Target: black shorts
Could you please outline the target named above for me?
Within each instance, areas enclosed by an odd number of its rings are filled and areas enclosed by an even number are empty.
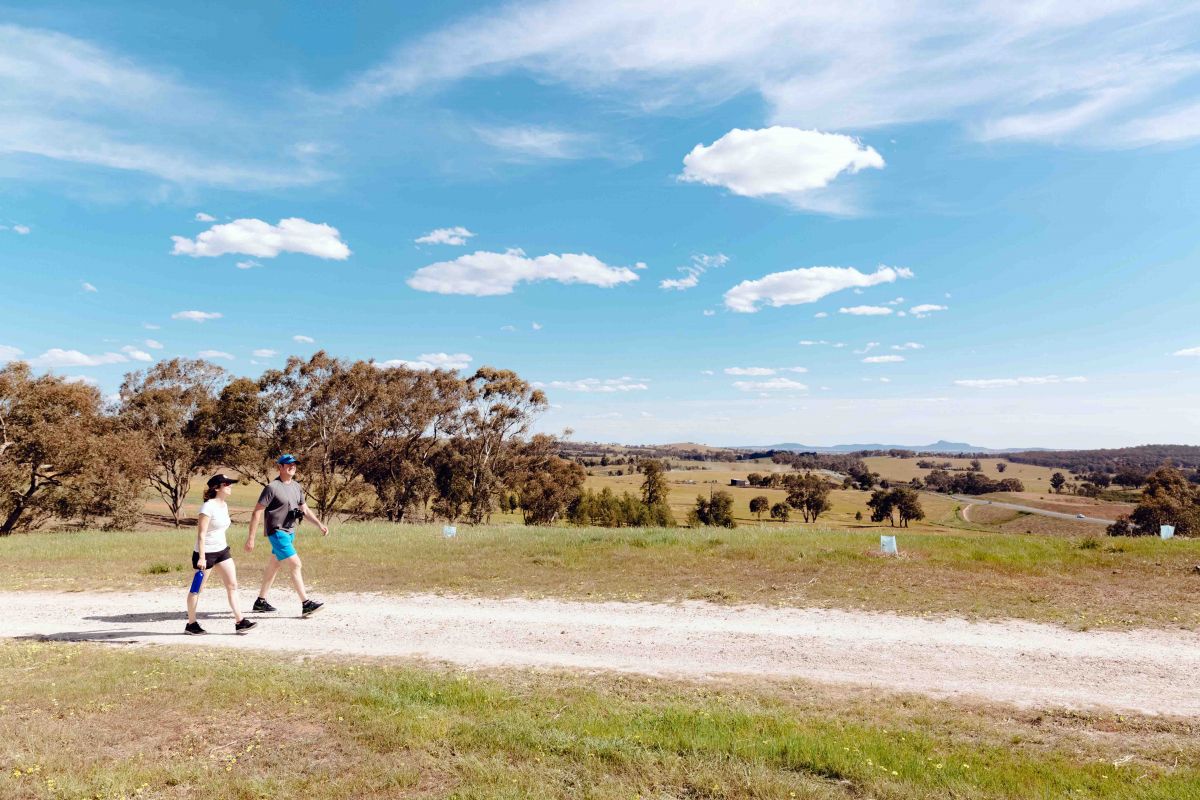
[[[217,564],[221,562],[232,558],[230,547],[227,547],[221,551],[210,553],[205,553],[206,566],[205,569],[211,569]],[[193,569],[199,569],[199,555],[195,550],[192,554],[192,565]]]

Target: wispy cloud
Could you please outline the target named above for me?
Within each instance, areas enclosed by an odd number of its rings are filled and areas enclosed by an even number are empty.
[[[439,262],[419,269],[406,283],[416,290],[444,294],[490,296],[510,294],[520,282],[555,281],[566,284],[580,283],[607,288],[638,280],[637,274],[629,268],[609,266],[589,254],[551,254],[530,258],[521,249],[510,249],[503,253],[481,251],[461,256],[453,261]]]
[[[988,379],[969,379],[955,380],[954,384],[962,387],[980,389],[992,389],[1034,385],[1043,385],[1067,383],[1083,383],[1087,381],[1086,377],[1078,376],[1062,378],[1056,375],[1048,375],[1049,376]]]
[[[127,356],[120,353],[109,352],[100,354],[90,355],[77,350],[71,350],[52,348],[38,356],[27,361],[32,366],[42,368],[64,368],[93,367],[128,362]]]
[[[817,266],[773,273],[756,280],[743,281],[726,292],[724,298],[726,307],[736,312],[751,313],[766,305],[778,307],[815,302],[832,293],[856,287],[865,287],[894,282],[899,279],[913,277],[912,271],[906,268],[880,267],[873,273],[865,274],[852,267]]]
[[[252,351],[252,354],[257,358],[271,358],[278,355],[278,351],[268,348],[260,348]]]
[[[194,217],[194,220],[200,222],[212,222],[216,221],[216,217],[213,216],[204,212],[197,212]]]
[[[685,3],[614,4],[600,0],[540,0],[484,10],[398,48],[385,62],[363,74],[343,93],[345,103],[370,104],[391,96],[423,92],[478,75],[526,74],[638,110],[712,104],[751,92],[763,98],[771,123],[829,130],[859,130],[904,123],[951,121],[982,138],[1000,137],[1112,146],[1195,138],[1200,132],[1200,115],[1188,104],[1174,106],[1176,90],[1200,74],[1193,43],[1198,10],[1166,1],[1020,4],[934,0],[916,5],[853,2],[832,14],[825,7],[774,0],[747,5],[708,0]]]
[[[145,346],[151,349],[163,349],[164,345],[156,340],[152,339],[145,339],[143,343]]]
[[[292,337],[294,342],[304,344],[311,344],[315,342],[313,338],[306,335],[295,335]]]
[[[662,289],[686,290],[698,285],[700,276],[710,269],[719,268],[728,263],[729,258],[723,254],[718,253],[712,255],[700,254],[691,256],[691,264],[677,268],[685,277],[677,279],[663,279],[658,286]]]
[[[235,357],[231,354],[225,351],[210,349],[206,349],[198,352],[198,357],[204,359],[212,359],[235,360]]]
[[[417,244],[440,244],[458,246],[465,245],[468,239],[477,235],[466,228],[459,225],[454,227],[436,229],[414,240]]]
[[[890,307],[883,306],[859,305],[850,307],[842,307],[838,309],[839,313],[848,315],[861,316],[878,316],[891,315],[893,311]]]
[[[183,320],[201,323],[211,320],[222,318],[221,312],[210,312],[195,310],[188,310],[174,313],[170,317],[175,320]]]
[[[732,384],[738,391],[750,392],[803,392],[808,390],[808,385],[783,377],[776,377],[765,381],[737,381]]]
[[[882,355],[880,356],[869,356],[862,359],[863,363],[875,364],[905,362],[904,356],[894,355]]]
[[[1182,349],[1175,351],[1172,355],[1176,356],[1191,357],[1200,357],[1200,346]]]
[[[910,308],[909,312],[918,318],[923,318],[933,313],[948,310],[948,306],[933,304],[922,304]]]
[[[649,390],[649,385],[645,381],[626,376],[621,378],[607,379],[587,378],[578,380],[568,381],[559,380],[546,382],[535,382],[535,387],[542,388],[582,393],[622,393]]]
[[[378,363],[379,367],[405,367],[411,369],[423,371],[431,371],[437,369],[462,370],[468,368],[473,360],[470,355],[463,353],[450,354],[439,352],[439,353],[420,354],[416,360],[393,359]]]
[[[121,348],[121,351],[127,355],[132,360],[144,362],[153,362],[154,358],[151,354],[131,345],[128,345]]]
[[[123,53],[112,52],[83,39],[51,31],[9,24],[0,26],[0,51],[5,57],[0,73],[0,97],[4,98],[0,136],[0,158],[39,158],[72,165],[139,173],[179,184],[213,185],[243,189],[306,185],[325,178],[326,174],[300,159],[279,159],[279,142],[290,134],[282,119],[269,121],[264,111],[230,107],[209,90],[183,85],[162,71],[140,65]],[[295,116],[280,107],[280,116]],[[257,124],[244,124],[252,117]]]
[[[82,290],[87,293],[94,293],[98,292],[97,287],[86,281],[82,281],[81,286]]]

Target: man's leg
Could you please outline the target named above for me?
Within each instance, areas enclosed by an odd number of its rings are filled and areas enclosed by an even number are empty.
[[[265,600],[268,593],[280,569],[280,562],[273,554],[265,567],[258,597]]]
[[[286,564],[290,572],[290,576],[292,584],[302,603],[308,600],[302,576],[302,565],[300,557],[296,554],[289,557],[282,562],[276,562]]]

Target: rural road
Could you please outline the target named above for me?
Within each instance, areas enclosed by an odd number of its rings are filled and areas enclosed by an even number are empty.
[[[280,595],[274,601],[289,614],[265,615],[251,635],[237,637],[222,594],[206,594],[201,601],[201,622],[211,633],[201,637],[183,636],[183,591],[93,593],[0,592],[0,637],[179,647],[224,647],[316,655],[431,659],[468,667],[530,667],[629,672],[696,679],[736,676],[849,684],[947,697],[985,699],[1023,706],[1093,708],[1200,717],[1200,696],[1194,681],[1200,670],[1200,631],[1138,630],[1123,632],[1076,632],[1054,626],[1015,621],[975,623],[956,619],[933,620],[865,612],[716,605],[692,601],[675,604],[570,602],[554,600],[494,599],[409,595],[340,594],[324,596],[328,607],[306,621],[290,615],[299,608],[294,596]]]
[[[1115,520],[1103,519],[1087,516],[1082,519],[1073,514],[1053,511],[1029,506],[1020,505],[999,501],[989,501],[976,496],[962,495],[949,495],[954,499],[974,505],[989,505],[996,507],[1015,510],[1045,516],[1104,525],[1111,525]]]

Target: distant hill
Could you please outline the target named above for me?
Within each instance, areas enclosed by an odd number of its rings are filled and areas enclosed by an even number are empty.
[[[1125,470],[1147,473],[1168,461],[1180,468],[1200,469],[1200,446],[1157,444],[1151,444],[1132,447],[1094,450],[1015,452],[1008,456],[1012,461],[1042,466],[1067,468],[1076,473],[1095,472],[1117,472]]]
[[[1018,448],[996,449],[973,445],[968,443],[940,440],[931,444],[925,445],[877,444],[843,444],[825,447],[793,443],[786,443],[740,448],[759,451],[772,450],[826,453],[849,453],[863,451],[898,450],[906,450],[922,453],[1006,453],[1015,452],[1030,453],[1039,451],[1043,448]]]

